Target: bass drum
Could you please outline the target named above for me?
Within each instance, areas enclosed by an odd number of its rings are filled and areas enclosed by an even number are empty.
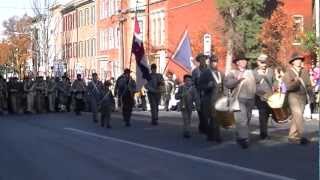
[[[287,123],[290,118],[290,112],[288,108],[286,107],[282,107],[284,108],[271,108],[272,110],[272,116],[275,122],[280,124]]]
[[[218,119],[220,123],[220,126],[224,128],[224,129],[228,129],[233,127],[235,123],[234,115],[233,112],[228,112],[216,111]]]

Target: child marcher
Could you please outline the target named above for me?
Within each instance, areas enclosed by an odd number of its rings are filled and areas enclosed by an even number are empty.
[[[100,107],[99,109],[101,114],[101,118],[100,123],[101,127],[104,127],[106,123],[106,126],[107,128],[111,128],[110,122],[111,116],[111,112],[114,111],[115,106],[115,102],[114,97],[110,89],[111,84],[108,80],[105,84],[105,90],[103,99],[101,100]]]
[[[194,102],[198,110],[200,107],[200,100],[197,92],[195,87],[192,82],[192,76],[190,75],[185,75],[183,78],[184,84],[180,86],[177,93],[176,92],[175,98],[180,101],[180,107],[182,115],[183,121],[183,137],[186,138],[190,138],[191,136],[191,131],[190,133],[191,127],[191,119],[193,108]]]

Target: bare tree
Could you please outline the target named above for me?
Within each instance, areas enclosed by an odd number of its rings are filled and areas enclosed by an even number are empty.
[[[57,0],[32,0],[32,5],[35,18],[34,20],[35,24],[34,28],[38,29],[39,35],[39,39],[33,42],[35,47],[38,51],[38,59],[41,62],[37,62],[37,68],[35,69],[39,70],[39,66],[43,66],[44,68],[45,75],[48,75],[49,69],[50,69],[49,64],[49,59],[50,59],[52,55],[49,55],[49,46],[50,38],[56,38],[48,35],[51,33],[49,28],[52,24],[52,18],[53,14],[51,13],[50,8],[57,4]]]

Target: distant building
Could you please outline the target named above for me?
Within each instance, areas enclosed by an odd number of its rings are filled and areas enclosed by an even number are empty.
[[[73,1],[65,6],[62,10],[63,20],[63,56],[66,61],[68,74],[71,78],[75,78],[77,74],[82,74],[82,76],[86,78],[90,78],[90,74],[97,71],[96,54],[96,32],[95,5],[95,1],[91,0],[82,0],[80,1]]]
[[[53,6],[50,9],[50,21],[48,31],[49,29],[49,35],[48,44],[49,50],[48,54],[49,58],[49,63],[50,71],[52,71],[52,75],[61,77],[66,70],[66,64],[65,60],[63,56],[62,40],[63,36],[63,20],[61,12],[62,8],[63,10],[63,5],[58,4]]]
[[[97,72],[102,80],[120,76],[124,68],[130,67],[135,72],[135,61],[131,54],[131,49],[133,33],[134,17],[137,14],[138,21],[142,32],[146,55],[150,64],[154,63],[158,65],[158,71],[162,73],[170,71],[180,77],[185,73],[180,67],[173,63],[167,64],[177,47],[182,35],[185,30],[188,30],[194,58],[198,53],[203,52],[203,37],[205,33],[211,35],[211,41],[212,47],[219,58],[219,68],[225,68],[226,48],[222,31],[223,20],[219,13],[216,2],[211,0],[195,0],[191,1],[183,0],[98,0],[74,0],[63,7],[61,11],[63,19],[62,40],[61,44],[62,48],[62,58],[65,62],[69,74],[73,79],[76,73],[80,73],[89,79],[92,72]],[[293,18],[295,25],[296,33],[313,30],[313,9],[316,10],[313,0],[283,0],[284,4],[284,10]],[[294,43],[295,46],[300,46],[298,39]],[[60,44],[56,41],[56,45]]]

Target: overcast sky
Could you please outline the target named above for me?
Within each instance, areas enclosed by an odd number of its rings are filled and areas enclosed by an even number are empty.
[[[26,13],[31,16],[33,15],[32,6],[32,4],[33,0],[0,0],[0,38],[4,37],[3,36],[3,27],[2,25],[3,21],[4,21],[15,15],[20,16],[24,15]],[[64,4],[65,3],[69,2],[71,0],[58,0],[59,2]],[[46,0],[37,0],[43,2]]]

